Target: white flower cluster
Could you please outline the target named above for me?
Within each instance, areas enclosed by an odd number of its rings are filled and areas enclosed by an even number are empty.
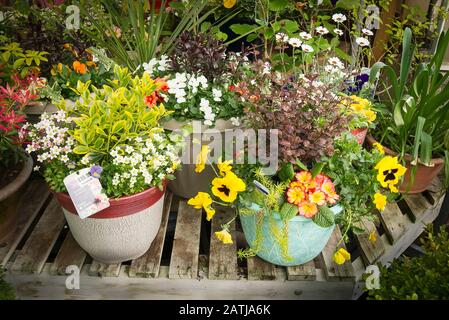
[[[167,175],[173,174],[180,163],[176,150],[176,146],[168,139],[159,133],[153,133],[151,137],[145,138],[137,137],[131,145],[117,147],[110,151],[112,158],[112,163],[117,166],[116,171],[113,176],[112,182],[113,186],[126,188],[128,186],[133,188],[139,180],[146,185],[153,186],[157,185],[167,177]]]
[[[310,53],[314,52],[314,51],[313,47],[303,42],[301,39],[294,37],[289,38],[286,34],[282,33],[278,33],[275,35],[277,42],[285,43],[290,45],[294,48],[299,48],[306,53]],[[312,36],[308,33],[304,32],[300,32],[300,37],[304,40],[308,40],[312,39]],[[327,34],[327,32],[328,32],[326,28],[324,28]]]
[[[328,59],[328,63],[325,67],[325,71],[330,73],[341,72],[344,68],[345,67],[343,63],[339,58],[335,57],[332,57]]]
[[[61,110],[54,114],[50,114],[46,113],[42,114],[40,122],[31,126],[35,129],[30,131],[29,136],[33,142],[31,144],[27,145],[26,150],[28,153],[37,152],[37,158],[38,162],[43,163],[47,161],[59,160],[66,164],[70,168],[74,168],[75,166],[73,162],[71,162],[69,156],[72,152],[72,148],[75,144],[75,140],[67,134],[68,128],[62,124],[68,124],[72,122],[72,119],[66,115],[64,111]]]
[[[212,110],[209,100],[205,99],[206,98],[201,98],[200,105],[200,109],[204,114],[204,120],[205,118],[204,124],[211,126],[212,125],[214,120],[215,120],[215,115]]]
[[[138,66],[137,69],[143,68],[145,72],[147,72],[150,76],[154,76],[154,73],[157,71],[162,72],[166,71],[169,67],[170,58],[169,60],[167,56],[168,55],[163,55],[158,59],[154,58],[152,59],[148,62]]]
[[[185,99],[189,92],[193,94],[197,93],[199,89],[208,89],[208,83],[207,78],[201,75],[199,76],[191,75],[187,73],[176,73],[174,77],[166,82],[169,88],[168,93],[174,96],[178,104],[184,103],[188,100]],[[171,98],[168,96],[163,97],[167,101]]]

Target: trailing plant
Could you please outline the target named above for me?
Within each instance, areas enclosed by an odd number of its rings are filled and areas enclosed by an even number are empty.
[[[384,106],[381,111],[381,120],[375,133],[377,138],[385,145],[397,152],[402,159],[407,153],[413,156],[412,166],[420,163],[429,166],[433,157],[445,156],[446,170],[446,185],[449,185],[449,121],[449,73],[444,74],[440,71],[449,43],[449,31],[440,35],[435,55],[429,61],[419,64],[416,71],[412,71],[412,63],[415,58],[416,47],[412,42],[412,31],[408,27],[404,32],[400,70],[398,74],[392,66],[379,62],[372,66],[370,81],[374,82],[381,70],[385,70],[386,80],[379,83],[384,86],[388,95],[387,99],[383,100]]]
[[[449,299],[449,267],[448,263],[449,249],[449,238],[447,230],[445,226],[441,226],[438,234],[434,233],[429,225],[426,236],[420,240],[424,251],[424,255],[417,257],[402,257],[393,261],[389,267],[379,265],[380,270],[379,281],[379,289],[373,289],[369,290],[369,298],[377,300],[442,300]]]
[[[67,110],[64,100],[59,103],[60,112],[51,115],[43,114],[39,123],[29,126],[31,142],[26,149],[29,153],[36,152],[39,164],[43,165],[42,172],[51,189],[57,192],[67,192],[63,180],[67,175],[83,168],[91,168],[91,175],[97,174],[107,196],[112,197],[134,194],[154,186],[162,187],[165,180],[173,178],[173,174],[179,164],[176,146],[176,137],[168,137],[159,125],[160,120],[169,113],[157,99],[160,91],[166,90],[166,83],[161,80],[152,80],[148,74],[133,77],[127,68],[116,66],[114,70],[114,76],[110,83],[100,88],[91,85],[89,81],[83,83],[79,81],[76,89],[79,97],[73,109]]]

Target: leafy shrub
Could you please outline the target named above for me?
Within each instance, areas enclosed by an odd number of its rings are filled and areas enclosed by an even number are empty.
[[[436,236],[433,232],[429,231],[424,239],[421,240],[423,248],[425,252],[424,256],[418,257],[406,257],[402,260],[395,260],[388,269],[382,266],[380,268],[380,289],[368,291],[370,298],[378,300],[422,300],[449,299],[449,237],[446,228],[441,226],[440,231]]]

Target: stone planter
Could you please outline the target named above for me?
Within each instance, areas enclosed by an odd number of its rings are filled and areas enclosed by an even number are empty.
[[[420,163],[416,166],[413,166],[411,163],[413,159],[411,155],[406,154],[404,158],[407,170],[404,176],[403,182],[401,184],[398,188],[400,193],[406,193],[413,194],[420,193],[426,190],[431,184],[433,180],[437,177],[444,167],[444,159],[440,158],[435,158],[431,160],[431,166],[427,166]],[[384,146],[383,146],[386,155],[397,156],[398,154],[392,150]],[[368,135],[367,138],[368,143],[372,146],[377,141],[370,135]],[[416,167],[416,172],[414,177],[412,180],[412,169]]]
[[[68,194],[64,193],[54,193],[57,199],[61,205],[66,219],[73,236],[78,243],[91,257],[100,262],[111,264],[139,258],[148,250],[160,227],[162,215],[165,191],[165,183],[164,190],[154,187],[134,195],[109,200],[111,206],[85,219],[79,217]]]
[[[296,216],[288,221],[287,231],[288,251],[289,260],[285,255],[279,242],[273,233],[273,226],[283,235],[284,224],[277,212],[265,213],[245,214],[239,215],[245,237],[250,247],[255,247],[257,224],[261,222],[261,231],[262,235],[259,249],[256,254],[264,260],[276,265],[285,266],[294,266],[302,264],[312,260],[321,253],[328,241],[336,225],[327,228],[323,228],[315,224],[312,219],[306,218],[302,216]],[[340,213],[343,208],[337,205],[330,208],[336,214]],[[250,208],[256,212],[262,208],[253,202]]]
[[[201,149],[198,146],[194,149],[194,135],[192,134],[185,138],[185,144],[183,152],[190,155],[190,163],[183,163],[180,168],[175,174],[176,179],[169,182],[168,187],[175,195],[188,199],[195,196],[199,192],[208,192],[210,188],[211,182],[215,177],[215,173],[211,165],[206,165],[204,171],[200,173],[195,173],[195,163],[198,152],[195,152],[195,149]],[[238,128],[229,121],[219,119],[216,121],[214,129],[204,124],[201,125],[201,132],[205,132],[207,130],[218,130],[220,134],[224,137],[225,130]],[[166,131],[177,131],[190,122],[181,122],[174,120],[170,120],[162,124]],[[204,146],[208,142],[203,142]]]

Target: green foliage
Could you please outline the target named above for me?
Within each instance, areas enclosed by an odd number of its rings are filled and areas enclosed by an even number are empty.
[[[417,257],[406,257],[394,260],[388,269],[384,266],[380,266],[380,288],[368,291],[371,299],[382,300],[444,300],[449,299],[449,238],[447,230],[442,226],[439,233],[435,234],[429,230],[425,238],[421,240],[423,248],[425,252],[423,256]]]
[[[196,30],[214,10],[212,9],[202,14],[208,1],[200,0],[195,0],[184,4],[179,18],[172,31],[169,26],[169,22],[175,18],[173,12],[178,10],[158,10],[154,8],[155,1],[139,0],[125,0],[123,6],[118,8],[110,1],[102,0],[101,2],[110,16],[99,18],[82,8],[81,12],[92,24],[94,31],[85,28],[85,22],[82,26],[84,32],[100,47],[107,49],[112,59],[120,65],[128,67],[131,71],[135,71],[138,67],[154,58],[170,52],[179,35],[186,30]],[[165,7],[167,0],[162,0],[161,8]]]
[[[12,286],[5,281],[4,278],[4,272],[0,266],[0,300],[14,300],[16,299],[15,292]]]
[[[413,163],[421,162],[426,165],[430,165],[431,156],[442,156],[448,150],[447,135],[449,128],[449,72],[444,75],[440,71],[449,42],[449,32],[442,33],[439,39],[436,52],[430,61],[418,65],[417,69],[413,73],[412,66],[412,61],[416,58],[415,47],[412,43],[412,31],[408,27],[404,32],[402,48],[402,55],[399,75],[392,67],[381,62],[376,63],[371,70],[370,80],[375,81],[381,69],[384,69],[387,81],[382,82],[387,89],[389,98],[382,109],[377,132],[378,138],[387,146],[397,152],[403,157],[406,153],[413,154]],[[445,171],[448,177],[449,172]]]
[[[313,218],[314,223],[321,227],[326,228],[333,226],[335,222],[334,215],[333,211],[329,208],[326,206],[320,206],[318,212]]]

